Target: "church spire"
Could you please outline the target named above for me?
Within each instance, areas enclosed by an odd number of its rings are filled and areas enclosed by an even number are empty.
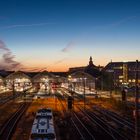
[[[93,66],[93,63],[91,55],[89,61],[89,66]]]

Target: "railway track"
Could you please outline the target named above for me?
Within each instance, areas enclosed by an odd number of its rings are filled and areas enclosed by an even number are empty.
[[[77,93],[73,91],[73,97],[78,100],[83,100],[84,98],[84,96]],[[69,92],[66,88],[65,90],[61,89],[61,91],[65,97],[71,96],[71,93],[67,93]]]
[[[81,112],[91,120],[91,122],[95,123],[99,128],[103,130],[103,132],[104,132],[110,136],[110,138],[111,136],[113,140],[130,140],[131,138],[123,133],[124,132],[119,131],[120,127],[119,129],[115,128],[109,123],[108,123],[109,121],[101,115],[96,114],[98,113],[92,112],[91,111],[86,109],[84,110],[83,108],[79,107],[78,107]]]
[[[94,106],[93,108],[95,113],[96,112],[97,112],[106,118],[107,118],[108,122],[110,122],[110,121],[115,123],[119,128],[122,134],[123,134],[129,139],[133,139],[135,136],[135,125],[134,121],[131,120],[127,118],[121,116],[117,114],[116,113],[105,109],[97,106]],[[138,129],[140,130],[140,126]],[[140,137],[140,133],[139,131],[139,135]]]
[[[95,138],[94,133],[91,132],[91,128],[90,130],[89,127],[86,125],[85,124],[75,112],[73,112],[73,115],[71,119],[72,122],[80,136],[82,140],[95,140]]]
[[[65,104],[64,106],[63,101],[65,101],[66,101],[65,96],[64,98],[61,94],[56,94],[58,95],[55,95],[60,103],[61,105],[62,110],[63,112],[63,116],[66,112],[66,106],[65,108],[66,102],[65,103]]]
[[[74,135],[78,135],[76,136],[82,140],[95,140],[94,136],[92,135],[88,129],[85,124],[82,123],[82,122],[78,117],[76,113],[72,112],[72,116],[74,116],[70,118],[70,122],[72,126],[70,127],[73,127],[74,131],[75,130],[77,131],[75,132],[76,131],[72,132],[76,134]],[[60,95],[62,96],[58,96],[58,99],[62,107],[63,113],[64,115],[66,112],[66,103],[65,101],[65,106],[63,101],[62,103],[62,99],[65,100],[66,100],[64,96]]]
[[[98,140],[104,138],[104,137],[109,140],[113,140],[113,138],[112,137],[107,135],[104,133],[99,133],[99,132],[96,127],[95,125],[96,124],[90,121],[92,120],[88,120],[88,122],[86,122],[84,118],[86,116],[84,115],[80,115],[78,111],[78,113],[73,111],[71,111],[71,115],[70,122],[73,128],[77,133],[76,136],[77,134],[77,138],[79,138],[83,140],[96,140],[96,139]],[[64,101],[64,99],[63,95],[60,95],[59,98],[59,100],[62,106],[63,110],[66,110],[66,105],[65,107],[64,102],[61,101],[61,97]],[[65,114],[65,111],[64,112]]]
[[[20,94],[17,94],[14,96],[7,97],[3,99],[0,101],[0,105],[3,105],[12,100],[21,96]]]
[[[126,118],[124,118],[113,112],[102,108],[96,106],[96,108],[94,105],[93,109],[101,114],[106,116],[107,117],[108,117],[114,121],[115,122],[122,126],[124,126],[130,130],[134,133],[134,122],[131,121]]]
[[[81,108],[80,111],[86,116],[87,114],[88,118],[92,118],[91,120],[100,128],[106,133],[112,137],[112,139],[121,140],[131,140],[133,139],[135,134],[134,127],[134,122],[131,120],[127,118],[125,118],[119,115],[114,112],[100,108],[95,106],[87,106],[93,109],[92,111],[86,110],[84,113],[83,110],[85,109]],[[65,96],[68,93],[64,92]],[[92,120],[93,118],[94,120],[94,121]],[[77,98],[79,98],[78,96]],[[93,103],[92,105],[94,105]]]
[[[97,133],[99,132],[95,132],[94,130],[95,124],[94,126],[93,122],[88,122],[89,123],[87,124],[88,123],[83,121],[85,120],[83,120],[84,116],[83,118],[84,114],[83,116],[79,116],[79,113],[77,113],[73,111],[72,113],[72,117],[70,119],[71,123],[76,131],[77,131],[78,137],[80,137],[80,139],[85,140],[94,140],[99,139],[99,134],[97,137]],[[62,99],[65,100],[66,94],[67,93],[63,93],[65,94],[65,98],[63,95],[64,94],[61,94],[57,97],[59,97],[58,100],[59,100],[61,105],[62,105],[63,110],[67,110],[66,109],[63,103],[62,104]],[[94,134],[96,133],[96,138],[95,138]],[[88,125],[88,124],[92,124],[89,126]],[[108,138],[111,139],[113,138]],[[64,112],[65,114],[65,111]],[[101,140],[101,137],[100,138]]]
[[[101,133],[97,131],[98,132],[96,132],[92,130],[96,129],[95,126],[96,124],[96,127],[101,129],[103,131],[101,132],[102,138],[106,138],[105,137],[110,140],[129,140],[129,138],[125,135],[123,133],[117,132],[119,131],[107,122],[109,122],[104,116],[104,114],[98,112],[98,114],[94,112],[88,111],[90,110],[85,110],[77,105],[76,107],[78,108],[83,115],[79,116],[79,113],[73,112],[73,116],[71,118],[71,122],[79,134],[82,140],[90,139],[94,139],[93,140],[97,139],[101,139],[101,137],[96,133]],[[88,122],[87,123],[82,120],[83,116],[86,116],[88,120]],[[113,116],[109,115],[112,117],[112,121],[116,122],[117,119],[113,119]],[[120,119],[120,121],[116,123],[121,123],[123,124]],[[87,125],[88,124],[92,125],[91,126],[91,128]],[[65,98],[62,96],[61,94],[62,98]],[[93,135],[94,134],[96,135]]]
[[[28,107],[29,105],[29,103],[25,103],[21,105],[18,109],[11,117],[12,118],[8,118],[10,119],[6,121],[3,125],[0,130],[0,140],[11,140],[11,138],[15,129],[17,124],[21,117],[24,113]]]

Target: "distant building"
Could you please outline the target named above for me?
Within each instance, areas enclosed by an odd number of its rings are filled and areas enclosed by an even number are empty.
[[[107,72],[111,74],[113,78],[114,84],[119,86],[120,85],[125,84],[123,85],[128,85],[133,86],[135,84],[136,72],[136,62],[134,61],[130,62],[111,62],[107,64],[103,70],[105,72]],[[140,62],[138,62],[138,81],[140,85]]]
[[[79,71],[84,71],[85,67],[86,66],[82,66],[80,67],[75,67],[69,68],[69,73],[73,73]]]
[[[90,55],[89,64],[87,66],[77,67],[69,68],[69,72],[70,74],[75,72],[82,71],[91,75],[96,78],[97,77],[99,77],[101,73],[101,71],[103,68],[104,67],[94,65],[93,62],[92,58]]]

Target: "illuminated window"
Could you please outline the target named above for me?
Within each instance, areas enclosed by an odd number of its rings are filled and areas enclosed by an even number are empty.
[[[120,74],[119,79],[122,79],[124,77],[121,75]]]
[[[122,83],[122,80],[119,80],[120,83]]]
[[[132,82],[135,82],[135,79],[133,79]]]

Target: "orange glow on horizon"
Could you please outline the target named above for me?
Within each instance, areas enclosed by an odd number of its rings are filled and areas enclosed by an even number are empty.
[[[21,68],[22,71],[29,71],[34,72],[43,71],[47,70],[45,71],[58,72],[66,72],[70,69],[68,68],[77,67],[84,67],[85,65],[85,68],[88,64],[89,63],[87,59],[85,60],[86,59],[82,59],[78,61],[70,60],[66,63],[62,63],[58,64],[54,65],[56,64],[49,65],[43,64],[39,63],[41,64],[34,63],[30,65],[30,68],[29,65],[26,65],[23,69]],[[93,60],[93,63],[97,66],[104,66],[108,64],[109,63],[106,63],[102,61],[102,65],[101,63],[98,63]],[[83,63],[78,63],[81,62]]]
[[[36,72],[43,71],[47,70],[45,71],[60,72],[65,72],[69,70],[69,68],[76,67],[81,67],[85,66],[86,67],[89,63],[89,58],[76,58],[78,59],[74,58],[70,58],[72,59],[66,59],[66,60],[59,63],[54,63],[53,61],[52,65],[49,61],[49,63],[45,61],[31,61],[22,65],[24,66],[18,69],[22,71],[32,71]],[[93,61],[94,65],[99,66],[99,65],[101,66],[105,66],[109,63],[111,62],[111,59],[109,60],[110,59],[104,56],[102,56],[102,57],[94,59],[94,58],[93,56]],[[112,61],[113,62],[121,62],[123,61],[116,58],[115,57]],[[126,61],[136,61],[133,59],[129,59]]]

